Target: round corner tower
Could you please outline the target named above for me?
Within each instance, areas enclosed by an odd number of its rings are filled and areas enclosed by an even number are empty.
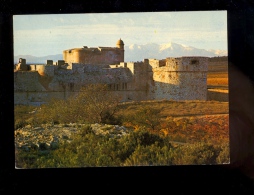
[[[185,56],[187,57],[167,58],[165,66],[161,67],[153,68],[153,76],[154,86],[152,87],[154,92],[153,95],[156,99],[162,99],[185,100],[207,100],[207,81],[208,61],[208,57],[192,56]]]
[[[185,57],[175,58],[168,58],[167,65],[168,66],[170,70],[174,72],[174,74],[177,74],[178,86],[178,93],[179,99],[184,100],[207,100],[207,81],[208,61],[208,57],[196,56],[183,56]]]

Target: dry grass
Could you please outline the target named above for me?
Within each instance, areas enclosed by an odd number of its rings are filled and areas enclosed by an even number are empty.
[[[219,86],[224,85],[228,85],[228,78],[207,78],[207,85],[212,86],[217,86],[218,85]]]
[[[228,119],[229,114],[228,102],[210,101],[175,101],[166,100],[162,101],[149,101],[129,103],[120,105],[120,108],[116,114],[121,115],[126,119],[128,119],[128,116],[137,116],[136,114],[139,110],[145,106],[148,106],[155,109],[159,109],[161,111],[155,116],[149,116],[159,119],[160,123],[156,128],[164,135],[169,135],[171,140],[176,142],[193,143],[201,141],[209,142],[215,144],[228,143],[229,136]],[[129,127],[137,128],[133,121],[127,122],[129,120],[124,120],[123,125]]]
[[[214,84],[214,86],[219,85],[228,85],[228,72],[208,72],[207,77],[207,85],[213,86]]]
[[[214,59],[210,60],[208,66],[207,83],[208,86],[212,88],[216,88],[218,86],[222,86],[227,87],[228,85],[228,64],[227,60],[217,59],[217,62],[215,57]]]
[[[161,118],[164,118],[168,116],[186,116],[205,115],[224,114],[228,114],[229,110],[228,106],[228,102],[210,101],[177,101],[165,100],[163,101],[146,101],[142,102],[126,103],[120,105],[120,108],[116,114],[124,115],[129,114],[135,114],[135,112],[144,106],[144,105],[161,110],[159,114]]]
[[[228,83],[229,85],[228,78],[228,61],[222,58],[214,58],[209,61],[207,79],[207,85],[208,89],[207,94],[207,100],[214,100],[228,102]]]

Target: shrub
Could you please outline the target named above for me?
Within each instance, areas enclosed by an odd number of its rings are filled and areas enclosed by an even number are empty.
[[[156,143],[151,145],[147,146],[138,145],[137,147],[130,157],[128,159],[127,158],[123,164],[125,166],[146,166],[165,165],[171,165],[172,163],[171,157],[170,154],[170,148],[169,148],[166,146],[165,145],[162,149],[159,145],[158,147],[157,141]]]
[[[160,109],[151,107],[151,106],[146,105],[136,110],[134,114],[132,113],[128,114],[130,115],[125,116],[125,120],[131,123],[135,126],[135,125],[142,128],[142,127],[150,129],[154,131],[159,129],[160,124],[161,120],[159,113],[160,113]]]
[[[120,100],[119,96],[115,95],[110,91],[108,91],[108,86],[104,84],[89,84],[91,85],[87,85],[82,88],[77,96],[75,101],[79,103],[80,107],[82,105],[83,110],[87,113],[87,119],[88,119],[90,123],[106,123],[110,121],[116,119],[113,117],[115,113]]]
[[[71,97],[67,100],[63,100],[53,99],[49,102],[41,107],[41,109],[38,115],[38,119],[42,122],[49,123],[72,123],[77,122],[88,123],[86,122],[93,123],[111,123],[116,124],[120,123],[120,119],[116,118],[114,115],[116,111],[120,98],[109,91],[108,90],[107,85],[97,84],[85,85],[76,96]]]
[[[82,136],[82,137],[88,134],[93,133],[92,127],[89,125],[84,125],[80,127],[79,126],[78,133],[78,134]]]
[[[193,144],[188,144],[181,146],[180,146],[172,151],[173,160],[174,164],[179,165],[199,165],[216,164],[216,159],[219,153],[219,151],[211,144],[206,143],[202,142],[198,142]]]
[[[149,146],[156,143],[160,147],[164,147],[162,146],[167,145],[168,147],[172,147],[171,146],[168,141],[169,140],[164,139],[157,134],[155,134],[151,133],[144,129],[139,129],[141,130],[134,131],[130,133],[130,134],[123,137],[119,140],[120,144],[118,152],[119,158],[123,161],[130,157],[130,156],[136,149],[139,145],[142,146]]]
[[[222,164],[226,163],[226,164],[230,163],[230,152],[229,143],[224,143],[226,144],[222,144],[219,149],[220,151],[218,157],[217,156],[216,161],[218,164]]]

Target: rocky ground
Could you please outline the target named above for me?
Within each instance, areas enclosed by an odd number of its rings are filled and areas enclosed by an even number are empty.
[[[29,150],[31,148],[37,148],[42,150],[49,149],[53,149],[57,147],[58,143],[62,140],[66,140],[67,142],[71,142],[71,135],[79,132],[79,130],[86,124],[78,124],[72,123],[74,124],[62,124],[54,125],[44,124],[40,126],[36,127],[32,127],[30,124],[22,128],[15,131],[15,148],[21,148],[25,150]],[[99,124],[91,124],[92,131],[96,134],[104,135],[108,134],[113,137],[114,136],[120,137],[127,134],[129,130],[123,126],[103,124]]]

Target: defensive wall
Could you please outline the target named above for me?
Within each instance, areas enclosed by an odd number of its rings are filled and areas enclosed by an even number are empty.
[[[98,48],[92,47],[90,48],[86,46],[83,46],[83,48],[76,48],[65,50],[63,52],[63,57],[64,61],[70,65],[73,63],[91,64],[95,65],[102,64],[119,64],[120,62],[124,62],[124,44],[123,42],[120,38],[116,43],[116,47],[96,47]]]
[[[45,64],[36,65],[30,64],[26,64],[26,59],[20,59],[19,63],[15,66],[14,75],[14,104],[39,104],[47,102],[52,98],[63,99],[68,99],[69,97],[78,93],[82,87],[88,84],[100,83],[108,85],[108,92],[116,94],[121,96],[123,101],[159,100],[163,99],[182,100],[207,100],[207,83],[208,57],[196,57],[190,56],[174,58],[168,58],[160,60],[156,59],[145,59],[140,62],[123,62],[116,63],[115,57],[111,57],[113,61],[108,60],[102,61],[103,57],[92,61],[87,61],[87,53],[82,50],[84,53],[85,58],[80,57],[75,59],[70,52],[63,58],[66,60],[60,60],[54,64],[52,60],[48,60]],[[117,47],[112,49],[124,51],[122,40],[118,40]],[[63,56],[67,51],[65,49]],[[120,60],[120,57],[116,59]]]
[[[207,91],[207,86],[206,82],[207,78],[208,58],[206,57],[182,57],[180,58],[168,58],[165,60],[152,60],[148,62],[151,68],[149,74],[151,79],[149,81],[149,99],[161,99],[184,100],[206,100]]]

